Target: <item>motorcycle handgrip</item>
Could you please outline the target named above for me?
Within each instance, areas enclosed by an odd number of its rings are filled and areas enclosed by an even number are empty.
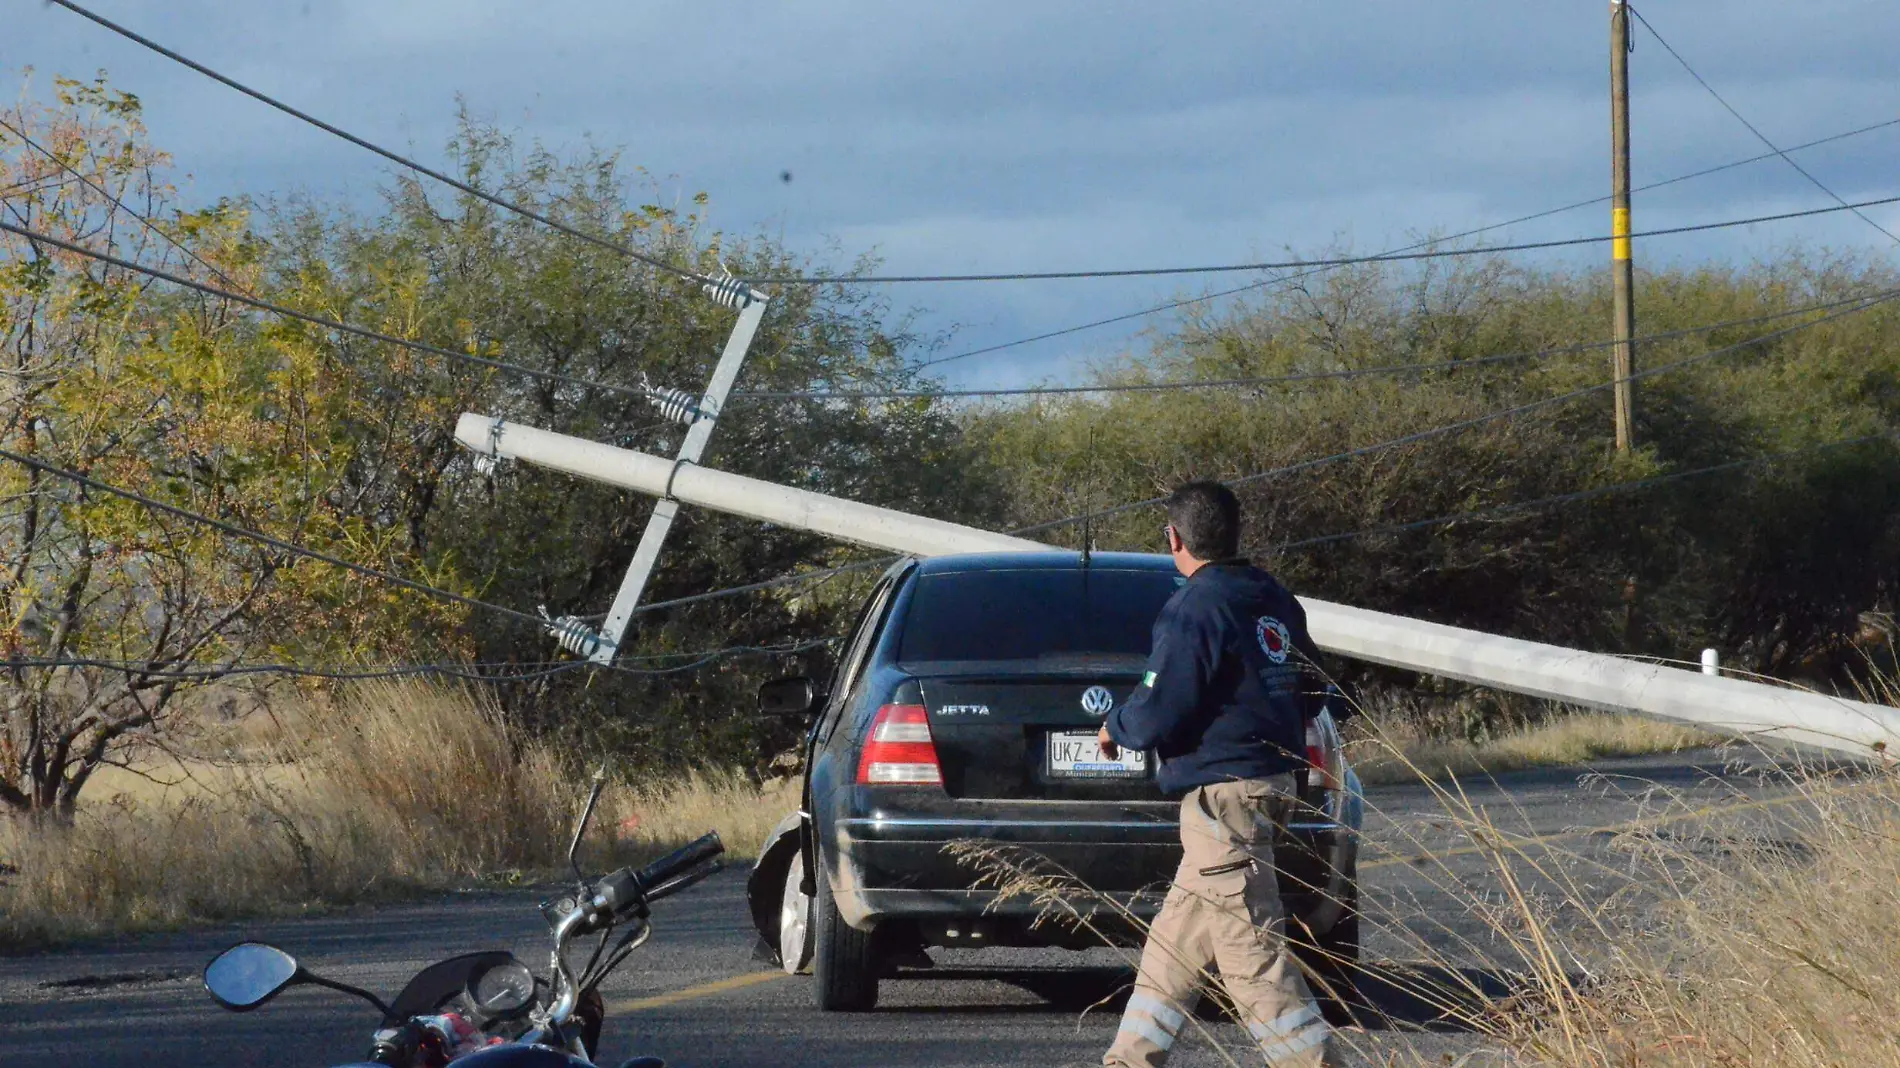
[[[651,889],[669,881],[723,854],[724,846],[717,832],[711,832],[676,851],[651,863],[637,872],[636,877],[642,890]]]
[[[715,831],[637,871],[625,867],[602,878],[596,885],[597,905],[615,916],[621,916],[637,909],[644,903],[648,891],[672,880],[723,853],[725,848]]]

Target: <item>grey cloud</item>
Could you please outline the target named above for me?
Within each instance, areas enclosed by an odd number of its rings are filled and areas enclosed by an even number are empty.
[[[590,137],[663,178],[661,196],[709,190],[716,224],[741,233],[764,228],[813,253],[835,240],[846,258],[875,246],[896,270],[986,270],[1248,259],[1345,242],[1364,251],[1588,198],[1608,189],[1605,3],[1348,1],[1321,4],[1227,0],[1186,3],[964,0],[947,4],[606,2],[312,0],[308,5],[97,0],[105,13],[375,140],[439,161],[459,92],[476,112],[559,147]],[[11,30],[0,39],[0,68],[85,73],[100,65],[146,99],[153,132],[198,179],[194,193],[309,191],[363,204],[384,175],[381,162],[32,0],[6,0]],[[1875,1],[1692,0],[1651,14],[1694,63],[1769,134],[1787,144],[1900,114],[1891,47],[1900,37],[1900,5]],[[896,302],[930,307],[929,325],[966,324],[959,341],[980,345],[1159,302],[1199,282],[1161,281],[904,290]],[[1639,182],[1754,154],[1758,144],[1641,34],[1635,59],[1635,157]],[[1639,198],[1638,226],[1657,226],[1826,201],[1782,164],[1770,161]],[[1655,257],[1729,257],[1773,247],[1794,235],[1847,246],[1885,241],[1854,220],[1830,219],[1803,226],[1686,239],[1645,252]],[[1886,193],[1899,131],[1820,149],[1802,158],[1845,196]],[[1120,327],[970,363],[963,375],[1036,375],[1130,343]],[[1584,210],[1498,235],[1524,239],[1600,231],[1604,215]]]

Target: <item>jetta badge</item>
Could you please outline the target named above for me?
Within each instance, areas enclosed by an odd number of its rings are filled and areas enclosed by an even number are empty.
[[[1095,717],[1104,717],[1114,708],[1114,696],[1105,686],[1095,685],[1090,687],[1083,692],[1081,699],[1081,706],[1084,711]]]

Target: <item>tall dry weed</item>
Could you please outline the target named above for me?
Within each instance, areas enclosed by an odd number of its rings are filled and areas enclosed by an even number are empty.
[[[1385,735],[1376,724],[1363,730],[1366,746],[1385,746],[1383,760],[1425,786],[1432,803],[1382,815],[1379,835],[1361,842],[1359,920],[1373,953],[1346,968],[1361,994],[1352,1008],[1358,1024],[1337,1033],[1341,1053],[1388,1065],[1433,1063],[1374,1039],[1372,1031],[1463,1030],[1484,1063],[1600,1068],[1719,1066],[1730,1068],[1900,1068],[1900,786],[1900,770],[1797,761],[1784,752],[1736,754],[1734,775],[1689,788],[1610,777],[1577,789],[1615,792],[1635,815],[1614,826],[1551,828],[1514,809],[1509,796],[1471,794],[1455,774],[1411,760],[1405,748],[1417,739]],[[964,841],[951,850],[1002,895],[1039,904],[1044,922],[1101,931],[1110,923],[1146,930],[1137,914],[1034,853],[990,843]],[[1253,1062],[1244,1034],[1212,1026],[1205,1012],[1195,1026],[1223,1063]],[[1234,1015],[1211,974],[1204,985],[1216,1009]]]
[[[165,927],[205,920],[292,913],[495,879],[509,883],[558,877],[592,766],[511,728],[492,698],[473,687],[449,687],[412,680],[361,685],[298,709],[243,761],[224,762],[212,788],[155,801],[126,794],[83,806],[70,825],[0,823],[0,947],[33,945],[96,933]],[[779,788],[764,791],[740,773],[688,770],[667,782],[620,780],[609,766],[609,782],[584,849],[584,862],[594,871],[650,858],[716,828],[736,859],[750,855],[795,798]]]

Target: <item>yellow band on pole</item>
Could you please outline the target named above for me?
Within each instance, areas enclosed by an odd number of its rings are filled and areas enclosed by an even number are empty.
[[[1631,256],[1630,225],[1630,208],[1614,208],[1612,214],[1613,259],[1619,261],[1629,260]]]

